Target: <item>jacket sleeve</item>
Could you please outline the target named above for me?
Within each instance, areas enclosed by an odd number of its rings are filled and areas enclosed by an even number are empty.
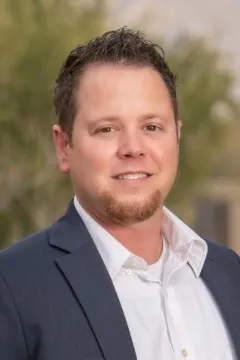
[[[9,289],[4,279],[0,276],[0,359],[7,360],[29,360],[27,348],[20,317],[13,298]]]

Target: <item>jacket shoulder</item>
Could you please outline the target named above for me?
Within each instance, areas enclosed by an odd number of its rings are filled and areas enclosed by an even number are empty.
[[[222,261],[223,263],[230,262],[233,264],[235,263],[239,265],[240,263],[240,258],[238,254],[232,249],[228,247],[225,245],[213,242],[205,239],[206,242],[208,246],[208,256],[211,258],[216,258],[216,257]]]
[[[15,269],[15,273],[20,268],[31,264],[38,263],[48,258],[48,254],[50,249],[48,241],[48,233],[52,226],[51,226],[38,232],[32,234],[23,239],[22,239],[11,245],[7,248],[0,251],[0,272],[5,272],[6,270]]]

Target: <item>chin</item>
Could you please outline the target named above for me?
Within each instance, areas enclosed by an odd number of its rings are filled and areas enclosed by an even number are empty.
[[[109,194],[104,194],[103,198],[103,202],[105,213],[113,220],[118,222],[127,224],[134,223],[147,220],[155,214],[161,204],[161,195],[160,191],[156,191],[150,195],[143,196],[139,197],[139,194],[132,196],[124,196],[119,199]]]

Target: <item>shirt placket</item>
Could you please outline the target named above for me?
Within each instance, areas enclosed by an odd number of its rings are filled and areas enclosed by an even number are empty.
[[[171,284],[172,277],[185,263],[175,265],[174,269],[171,265],[171,271],[165,279],[163,285],[164,303],[166,320],[169,332],[169,335],[173,349],[176,359],[181,360],[198,360],[194,349],[187,329],[182,310],[180,305],[174,288]]]

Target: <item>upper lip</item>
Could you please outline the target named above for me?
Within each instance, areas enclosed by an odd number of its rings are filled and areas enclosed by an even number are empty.
[[[136,171],[127,171],[119,173],[113,176],[114,178],[122,175],[126,175],[133,174],[131,175],[138,174],[147,174],[149,176],[153,174],[149,172],[144,170],[138,170]]]

